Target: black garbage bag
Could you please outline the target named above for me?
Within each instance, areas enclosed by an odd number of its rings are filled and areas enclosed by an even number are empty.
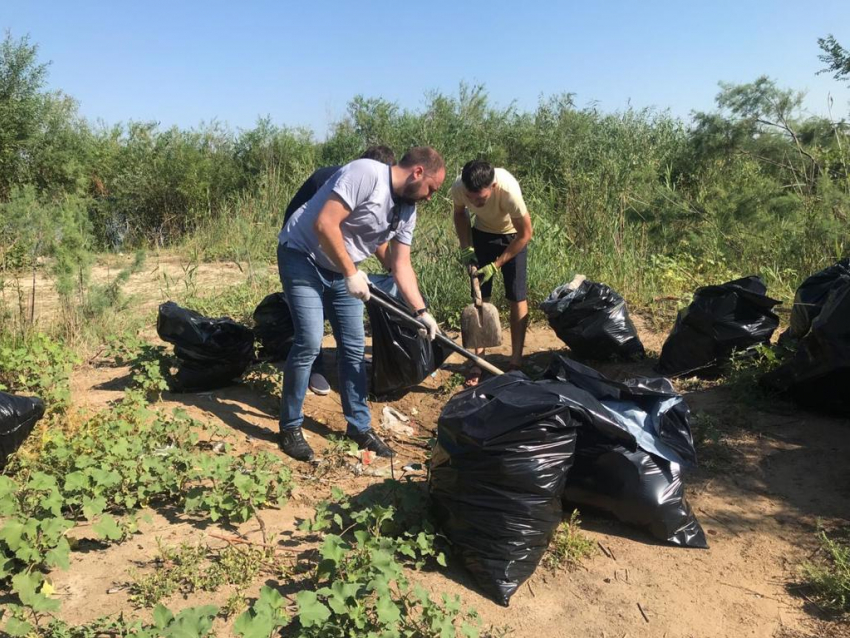
[[[372,334],[371,390],[374,395],[381,396],[399,393],[417,385],[440,367],[451,352],[436,342],[431,342],[420,337],[417,330],[408,326],[404,321],[375,304],[366,303]],[[383,291],[393,289],[394,285],[390,277],[383,277],[380,282],[374,277],[369,278],[378,290],[373,290],[373,294],[402,309],[407,310],[406,305],[398,298]]]
[[[453,548],[483,590],[497,602],[505,606],[519,586],[530,577],[543,555],[562,516],[561,498],[574,449],[577,425],[571,416],[568,402],[546,383],[533,383],[518,372],[492,378],[451,398],[439,417],[436,444],[432,455],[429,488],[434,515]]]
[[[556,288],[540,306],[556,334],[571,350],[578,357],[584,359],[630,359],[643,357],[645,352],[623,298],[606,285],[585,279],[577,288],[572,288],[569,284]]]
[[[850,415],[850,320],[850,277],[842,277],[832,287],[819,313],[813,321],[807,334],[799,341],[796,352],[779,367],[760,378],[760,384],[771,390],[786,394],[792,399],[804,406],[827,412]]]
[[[790,318],[789,328],[780,335],[779,342],[782,346],[792,347],[794,343],[807,335],[813,322],[822,310],[827,299],[834,287],[843,285],[850,277],[850,258],[844,258],[835,264],[822,270],[807,278],[799,287],[796,292]]]
[[[291,313],[284,293],[278,292],[266,296],[255,309],[253,316],[255,324],[253,330],[259,345],[258,359],[265,361],[278,362],[286,359],[294,341],[294,328]]]
[[[202,392],[223,388],[232,385],[238,381],[247,368],[247,364],[241,362],[213,361],[200,361],[190,358],[182,358],[178,357],[176,370],[168,380],[170,390],[177,393]],[[180,351],[175,347],[175,354]]]
[[[758,276],[750,276],[718,285],[701,287],[696,290],[692,303],[678,314],[674,327],[663,346],[657,370],[666,376],[679,376],[689,374],[704,376],[715,376],[721,373],[734,350],[743,350],[757,344],[769,342],[772,334],[779,324],[779,318],[770,310],[780,302],[766,296],[766,286]]]
[[[254,334],[251,329],[226,317],[213,319],[181,307],[172,301],[160,305],[157,323],[157,332],[162,339],[175,345],[175,354],[178,359],[178,370],[171,383],[171,389],[176,392],[206,391],[230,385],[242,375],[254,358]]]
[[[41,398],[18,396],[0,391],[0,469],[5,467],[8,457],[18,449],[30,434],[36,424],[44,416],[45,406]]]
[[[632,451],[600,435],[591,428],[580,428],[573,466],[569,473],[563,497],[565,510],[577,507],[583,510],[589,509],[611,515],[622,522],[646,529],[656,539],[678,546],[694,548],[708,548],[706,537],[685,497],[685,489],[678,465],[639,449]]]
[[[595,430],[604,434],[610,439],[611,427],[602,425],[603,419],[614,422],[628,431],[637,447],[673,462],[691,467],[698,465],[690,425],[690,410],[683,398],[677,393],[668,379],[660,377],[652,378],[638,377],[621,381],[616,381],[609,379],[594,369],[556,354],[551,361],[543,377],[569,383],[587,392],[597,400],[602,409],[587,410],[586,417]],[[585,407],[589,407],[588,401],[584,399]]]

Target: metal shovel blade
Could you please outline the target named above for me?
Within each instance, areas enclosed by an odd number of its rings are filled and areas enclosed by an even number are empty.
[[[498,310],[495,306],[489,303],[483,303],[480,291],[480,284],[474,267],[470,267],[470,274],[473,303],[464,308],[461,315],[461,329],[462,341],[464,348],[471,349],[499,347],[502,342],[502,334]]]

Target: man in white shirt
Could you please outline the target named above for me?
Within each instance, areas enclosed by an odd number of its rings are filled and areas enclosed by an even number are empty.
[[[303,406],[312,364],[321,347],[324,315],[330,321],[338,348],[337,358],[343,411],[347,422],[346,436],[362,447],[386,458],[394,453],[371,429],[371,414],[366,401],[366,372],[364,362],[363,302],[369,299],[368,278],[357,266],[389,240],[391,268],[400,293],[427,328],[427,337],[433,339],[437,330],[437,323],[426,309],[410,259],[410,251],[416,220],[416,202],[429,199],[441,186],[445,177],[444,161],[431,147],[416,147],[409,150],[396,166],[391,166],[369,159],[356,160],[344,166],[327,181],[312,198],[294,213],[279,235],[278,260],[280,274],[292,315],[295,333],[293,346],[286,361],[281,405],[279,445],[286,454],[298,460],[312,460],[313,452],[302,435]]]

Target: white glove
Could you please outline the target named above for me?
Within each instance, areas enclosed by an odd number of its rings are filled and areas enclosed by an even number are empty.
[[[370,297],[369,286],[369,281],[367,276],[362,270],[357,270],[355,274],[345,278],[345,282],[348,294],[364,302],[368,301]]]
[[[429,341],[433,341],[439,329],[436,321],[430,313],[426,312],[421,315],[418,318],[420,322],[426,324],[422,328],[418,330],[420,337],[424,338],[427,337]]]

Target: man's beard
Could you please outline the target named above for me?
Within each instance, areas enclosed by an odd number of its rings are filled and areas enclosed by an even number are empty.
[[[404,186],[402,194],[397,196],[397,200],[405,204],[415,206],[419,198],[416,197],[418,189],[418,184],[409,183]]]

